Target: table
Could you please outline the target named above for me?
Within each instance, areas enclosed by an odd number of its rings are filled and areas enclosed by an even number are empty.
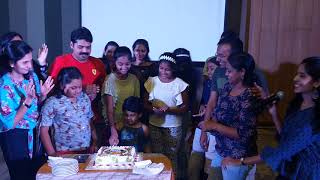
[[[51,167],[49,167],[47,163],[45,164],[38,170],[36,179],[44,179],[48,180],[63,179],[118,179],[116,180],[125,179],[169,179],[173,180],[174,178],[174,174],[172,171],[172,167],[171,162],[167,157],[162,154],[154,153],[144,153],[142,154],[143,160],[150,160],[154,163],[163,163],[165,167],[163,171],[158,175],[153,176],[149,176],[137,175],[132,173],[132,170],[85,170],[88,164],[89,160],[89,159],[84,163],[79,163],[79,171],[77,175],[70,176],[64,177],[57,177],[52,175],[51,172]],[[75,156],[74,154],[71,154],[67,155],[62,156],[64,157],[71,157]]]

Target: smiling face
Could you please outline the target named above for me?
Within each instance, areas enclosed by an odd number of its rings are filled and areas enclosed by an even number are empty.
[[[227,44],[222,44],[218,46],[216,54],[217,58],[217,60],[220,64],[221,67],[226,67],[227,62],[228,62],[227,60],[231,53],[231,45]]]
[[[238,71],[238,70],[232,67],[230,63],[227,63],[226,66],[226,75],[228,79],[229,82],[234,85],[238,83],[241,83],[243,79],[242,77],[244,76],[245,72],[246,71],[242,70]]]
[[[91,42],[87,42],[87,41],[82,39],[80,40],[76,40],[76,42],[75,43],[71,42],[70,45],[71,49],[73,50],[72,55],[73,57],[79,61],[86,61],[90,55],[91,51]]]
[[[165,80],[170,80],[174,78],[172,68],[170,66],[169,62],[162,61],[159,65],[159,78]]]
[[[64,94],[68,97],[74,99],[72,98],[76,98],[81,94],[82,90],[82,80],[81,78],[79,79],[73,79],[69,84],[65,85],[64,89],[63,87]]]
[[[312,78],[311,76],[307,74],[304,64],[300,64],[298,68],[296,76],[294,78],[294,92],[297,93],[308,93],[313,92],[315,83],[316,83]]]
[[[131,66],[131,62],[128,57],[129,56],[121,56],[117,58],[115,63],[116,65],[117,72],[122,75],[127,75],[129,70]]]
[[[28,73],[33,69],[32,52],[31,52],[27,54],[23,57],[23,58],[19,60],[15,63],[14,64],[12,63],[10,64],[12,68],[12,71],[16,72],[15,73],[23,75]]]

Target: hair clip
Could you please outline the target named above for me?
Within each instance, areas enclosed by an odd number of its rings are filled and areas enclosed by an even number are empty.
[[[161,55],[163,56],[160,56],[159,60],[164,60],[172,62],[175,64],[176,64],[176,60],[175,59],[171,57],[166,55]]]
[[[190,57],[190,55],[186,54],[177,54],[176,57]]]

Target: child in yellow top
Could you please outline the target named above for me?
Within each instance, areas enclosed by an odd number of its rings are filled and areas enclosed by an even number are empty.
[[[116,49],[114,54],[116,69],[116,71],[112,73],[107,77],[105,81],[103,94],[104,98],[103,97],[104,109],[104,116],[107,120],[111,129],[111,135],[109,139],[109,144],[111,145],[118,144],[119,140],[118,139],[118,135],[117,131],[123,127],[122,106],[124,100],[130,96],[134,96],[139,97],[140,92],[140,88],[139,81],[134,75],[128,72],[131,66],[132,61],[132,57],[131,52],[129,48],[123,46]]]

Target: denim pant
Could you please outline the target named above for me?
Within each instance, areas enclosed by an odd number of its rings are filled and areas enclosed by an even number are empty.
[[[226,180],[237,180],[246,179],[247,175],[248,175],[249,167],[246,165],[242,165],[238,166],[228,166],[225,168],[220,169],[222,170],[223,179]],[[211,166],[216,168],[217,167],[221,167],[221,163],[223,159],[216,151],[214,154],[214,155],[213,159],[211,163]]]

